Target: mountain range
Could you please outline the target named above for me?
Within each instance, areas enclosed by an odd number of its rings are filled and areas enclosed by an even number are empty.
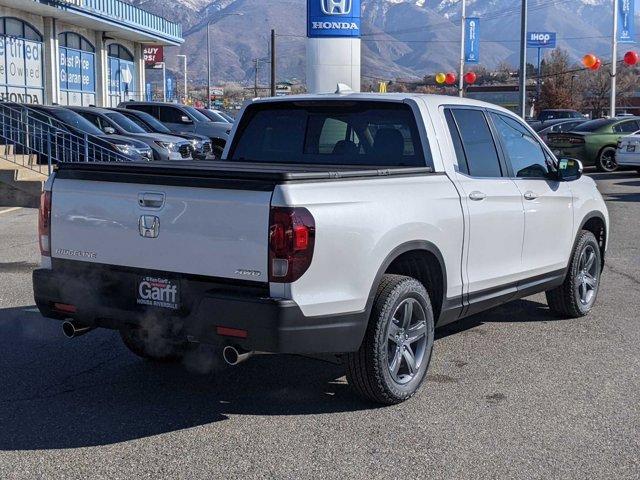
[[[130,0],[133,4],[182,24],[185,43],[180,47],[166,49],[165,55],[168,67],[178,72],[176,53],[188,55],[190,81],[203,84],[206,77],[206,31],[209,21],[212,50],[212,76],[214,83],[230,81],[246,84],[254,83],[255,62],[258,58],[258,80],[260,84],[267,84],[270,28],[277,31],[278,78],[304,82],[305,64],[306,0]],[[460,18],[461,0],[362,0],[362,74],[365,79],[421,78],[427,74],[456,69],[459,53]],[[591,51],[605,59],[609,56],[612,15],[612,0],[529,0],[529,30],[554,31],[558,33],[558,46],[567,50],[575,61]],[[467,0],[467,16],[480,16],[480,61],[485,67],[492,68],[505,63],[514,66],[518,64],[521,0]],[[529,62],[535,63],[536,52],[529,49]]]

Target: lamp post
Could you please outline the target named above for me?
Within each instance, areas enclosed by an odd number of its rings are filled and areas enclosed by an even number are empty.
[[[211,110],[211,57],[210,34],[210,25],[214,24],[220,20],[224,17],[231,16],[243,16],[243,13],[239,12],[235,12],[231,13],[225,13],[220,15],[216,18],[208,21],[207,26],[207,108]]]
[[[184,102],[182,103],[187,103],[188,94],[187,87],[187,56],[182,54],[178,54],[177,57],[182,58],[183,58],[184,62],[183,77],[184,75],[184,96],[183,94]]]

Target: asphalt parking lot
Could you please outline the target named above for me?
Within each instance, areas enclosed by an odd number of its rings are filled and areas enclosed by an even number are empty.
[[[640,175],[625,173],[594,175],[611,211],[612,227],[610,245],[598,303],[591,316],[575,321],[551,315],[541,294],[470,318],[439,331],[428,379],[417,396],[400,406],[381,408],[360,401],[347,387],[342,366],[325,360],[290,356],[258,356],[238,367],[218,370],[217,359],[202,354],[188,365],[160,366],[140,360],[127,351],[114,331],[97,331],[74,340],[64,339],[59,323],[42,318],[33,306],[30,272],[38,263],[35,210],[0,211],[0,479],[40,478],[363,478],[640,478]]]

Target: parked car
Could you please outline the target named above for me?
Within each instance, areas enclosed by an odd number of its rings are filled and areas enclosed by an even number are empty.
[[[564,156],[579,159],[587,166],[595,165],[599,171],[608,172],[615,171],[618,167],[616,160],[616,149],[618,140],[623,136],[630,134],[640,129],[640,117],[627,117],[619,118],[606,118],[588,121],[576,127],[572,131],[564,133],[548,133],[548,144],[557,156]]]
[[[150,133],[156,133],[168,135],[173,135],[187,140],[191,143],[192,154],[193,158],[201,160],[216,158],[212,154],[211,140],[206,136],[193,133],[179,132],[181,133],[175,133],[170,130],[162,123],[154,117],[144,112],[132,109],[128,109],[112,108],[111,110],[116,111],[124,115],[143,129]]]
[[[115,134],[133,138],[142,142],[149,146],[153,152],[153,156],[154,160],[188,160],[192,159],[191,152],[191,143],[184,139],[171,135],[152,133],[146,132],[145,130],[122,114],[105,108],[89,107],[75,107],[67,107],[82,116],[107,135],[111,135]]]
[[[584,119],[567,119],[551,120],[547,122],[538,129],[534,128],[542,140],[546,143],[548,142],[548,134],[552,133],[556,133],[567,132],[572,130],[578,126],[588,121],[589,120],[582,118]]]
[[[628,167],[636,169],[639,174],[640,172],[640,131],[636,131],[630,135],[624,136],[618,141],[616,153],[616,163],[621,167]]]
[[[211,139],[214,154],[219,158],[223,152],[227,139],[232,127],[228,122],[213,122],[194,107],[171,103],[127,101],[118,105],[119,108],[123,108],[137,110],[145,112],[153,116],[162,122],[173,132],[179,133],[184,132],[194,133],[205,135]]]
[[[550,309],[565,319],[588,315],[597,300],[609,231],[608,210],[592,179],[583,175],[579,160],[558,159],[515,114],[495,105],[452,96],[356,94],[306,95],[273,99],[257,99],[246,105],[222,162],[130,165],[62,165],[46,185],[41,204],[39,237],[43,265],[33,273],[35,301],[43,316],[64,321],[63,330],[70,338],[98,327],[119,330],[125,345],[137,355],[158,360],[179,360],[194,342],[218,344],[225,362],[235,365],[257,352],[342,355],[349,383],[362,396],[383,404],[400,403],[413,395],[425,379],[434,343],[434,328],[530,294],[545,292]],[[83,215],[72,214],[81,202]]]
[[[221,122],[234,123],[234,119],[220,110],[211,109],[203,108],[197,108],[197,110],[203,114],[212,121],[217,122]]]
[[[152,159],[152,151],[146,144],[135,139],[119,135],[107,135],[80,115],[62,106],[28,105],[30,111],[41,114],[37,118],[42,122],[48,122],[47,117],[56,120],[50,124],[55,127],[63,123],[72,135],[57,141],[59,145],[65,145],[63,153],[71,155],[73,161],[109,160],[108,150],[136,161],[148,161]],[[85,134],[89,136],[87,149],[82,148],[78,145],[79,139],[83,138]]]
[[[554,119],[562,119],[571,118],[584,119],[585,117],[583,114],[575,110],[569,109],[545,109],[541,110],[536,119],[538,121],[543,122]]]

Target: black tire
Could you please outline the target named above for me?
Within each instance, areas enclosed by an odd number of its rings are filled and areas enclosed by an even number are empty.
[[[615,159],[616,148],[613,146],[607,146],[601,149],[596,160],[596,169],[601,172],[607,172],[607,173],[616,171],[619,167]]]
[[[423,285],[418,281],[410,277],[388,274],[383,277],[376,294],[366,333],[359,351],[346,355],[346,376],[349,383],[360,396],[378,403],[389,405],[400,403],[414,395],[424,380],[430,362],[434,340],[434,316],[429,296]],[[421,337],[412,344],[399,344],[408,340],[396,342],[402,335],[395,335],[395,340],[390,340],[391,328],[398,332],[399,319],[394,317],[407,302],[411,304],[411,311],[405,332],[418,332],[418,324],[424,329],[424,343]],[[413,357],[415,370],[412,375],[405,355],[408,350]],[[397,359],[406,365],[393,373],[391,364]],[[399,383],[393,376],[399,377],[404,368],[407,373],[404,377],[407,383]],[[414,317],[420,321],[410,328]]]
[[[571,259],[565,280],[562,285],[546,292],[547,303],[552,311],[564,317],[575,318],[583,317],[589,313],[595,303],[600,284],[602,262],[600,248],[594,235],[591,231],[582,230],[579,234]],[[581,301],[581,293],[586,288],[585,281],[585,271],[580,261],[585,252],[593,252],[594,258],[593,272],[596,282],[588,302]]]
[[[132,352],[138,356],[145,359],[165,363],[178,362],[183,358],[189,347],[189,343],[175,340],[168,338],[160,331],[152,331],[140,328],[126,328],[120,330],[120,335],[125,346]]]

